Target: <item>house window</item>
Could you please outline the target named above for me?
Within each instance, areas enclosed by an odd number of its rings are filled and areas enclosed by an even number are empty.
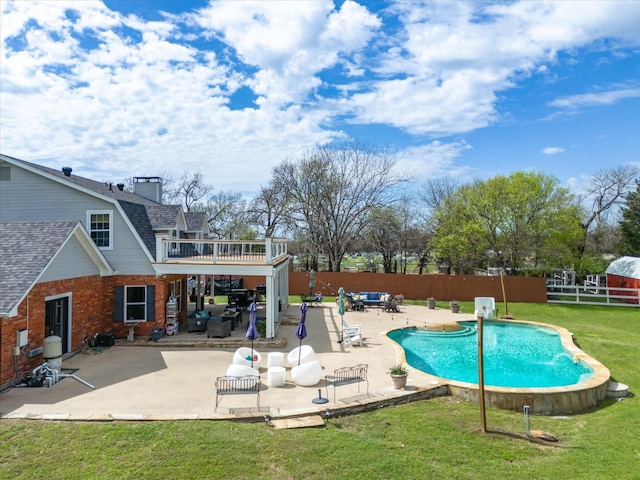
[[[134,286],[115,286],[114,311],[114,322],[130,322],[155,321],[155,285],[136,285]]]
[[[113,249],[113,243],[112,239],[113,235],[113,223],[112,219],[113,215],[112,211],[89,211],[87,214],[87,224],[91,237],[98,247],[102,249]]]
[[[182,280],[180,279],[173,282],[169,283],[168,288],[169,297],[175,297],[177,306],[176,308],[176,312],[181,312],[181,306]]]
[[[146,296],[146,286],[125,286],[125,322],[146,321],[146,305],[147,301]]]
[[[0,181],[10,181],[11,173],[10,167],[6,166],[0,166]]]

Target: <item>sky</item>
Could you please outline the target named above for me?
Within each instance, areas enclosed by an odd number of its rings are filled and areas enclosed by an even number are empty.
[[[416,189],[430,179],[447,176],[463,184],[521,170],[547,173],[577,192],[598,172],[615,166],[640,165],[640,1],[332,1],[247,1],[165,0],[47,1],[0,0],[0,151],[4,154],[55,168],[71,166],[75,174],[101,181],[118,181],[135,176],[181,177],[185,172],[200,173],[215,191],[238,192],[250,198],[272,178],[274,166],[295,159],[321,145],[355,142],[396,151],[398,173],[411,174]]]

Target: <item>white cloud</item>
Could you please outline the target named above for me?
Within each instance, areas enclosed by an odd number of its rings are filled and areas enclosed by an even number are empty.
[[[405,149],[398,154],[400,159],[396,167],[397,170],[409,175],[415,180],[421,182],[440,177],[450,177],[458,179],[464,178],[470,180],[473,172],[472,168],[459,164],[458,162],[464,151],[473,148],[464,141],[445,143],[437,140],[427,144],[414,147],[410,147]]]
[[[1,145],[4,153],[58,167],[69,163],[79,175],[111,180],[166,171],[178,176],[187,169],[202,171],[208,181],[223,189],[254,191],[270,177],[273,166],[319,144],[346,136],[335,124],[336,119],[354,124],[378,124],[395,127],[426,142],[406,150],[402,165],[413,172],[470,173],[456,163],[470,146],[462,141],[431,141],[432,137],[473,131],[500,121],[499,94],[516,86],[522,77],[548,74],[557,51],[583,47],[604,37],[637,46],[637,2],[521,2],[505,4],[478,2],[398,2],[374,15],[365,2],[346,1],[336,8],[332,2],[267,1],[212,2],[203,9],[184,15],[166,15],[160,22],[114,12],[98,1],[54,1],[1,1],[0,6]],[[640,95],[638,87],[627,85],[594,93],[570,95],[551,101],[550,106],[569,109],[585,105],[604,105]],[[229,96],[245,85],[257,96],[257,108],[231,110]]]
[[[401,81],[396,78],[374,81],[369,92],[354,95],[350,105],[354,123],[380,122],[397,126],[415,134],[443,135],[474,130],[491,124],[501,118],[496,108],[497,93],[513,87],[516,79],[540,72],[545,73],[547,63],[554,61],[557,50],[586,46],[603,37],[615,38],[638,46],[637,25],[640,3],[630,2],[541,2],[527,1],[514,3],[493,5],[477,2],[396,2],[395,8],[403,23],[405,36],[397,38],[395,47],[381,56],[384,62],[380,69],[388,76],[402,76]]]
[[[640,88],[620,88],[612,90],[583,94],[572,95],[556,99],[548,104],[551,106],[568,109],[576,109],[582,107],[605,105],[610,105],[621,100],[640,97]]]
[[[558,154],[564,152],[565,149],[560,147],[547,147],[542,150],[543,154],[547,155],[551,155]]]

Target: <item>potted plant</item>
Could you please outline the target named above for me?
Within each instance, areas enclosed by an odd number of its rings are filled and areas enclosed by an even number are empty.
[[[256,327],[257,329],[260,337],[262,338],[266,338],[266,321],[262,320],[258,321],[257,320]]]
[[[457,300],[453,300],[450,302],[450,306],[452,313],[458,313],[459,311],[460,306],[458,301]]]
[[[389,373],[396,389],[403,389],[406,387],[406,383],[408,374],[408,371],[405,366],[401,364],[397,364],[390,368]]]
[[[436,301],[435,298],[431,297],[427,299],[427,304],[429,309],[435,309],[435,305]]]

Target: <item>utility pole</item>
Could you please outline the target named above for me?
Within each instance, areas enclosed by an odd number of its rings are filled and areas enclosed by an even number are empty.
[[[486,422],[485,395],[484,397],[484,376],[483,353],[483,322],[484,316],[480,314],[477,318],[478,326],[477,324],[478,330],[478,397],[480,409],[481,425],[481,429],[483,433],[487,433]]]

